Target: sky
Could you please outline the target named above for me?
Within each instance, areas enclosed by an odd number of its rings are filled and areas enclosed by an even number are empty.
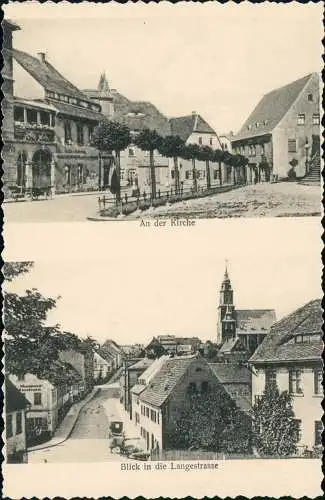
[[[61,297],[56,308],[48,317],[49,325],[59,322],[64,330],[71,331],[82,337],[90,335],[101,343],[110,337],[120,344],[147,343],[154,335],[173,334],[184,336],[197,336],[204,340],[216,340],[216,316],[220,285],[224,275],[226,258],[234,292],[234,300],[237,308],[275,308],[278,319],[311,300],[322,296],[320,280],[321,252],[320,226],[318,218],[300,219],[267,219],[204,221],[194,228],[180,229],[140,229],[136,223],[106,225],[99,231],[97,225],[86,225],[79,229],[77,224],[58,225],[58,233],[53,224],[37,229],[43,236],[37,240],[31,237],[32,231],[24,226],[14,233],[25,246],[12,243],[10,251],[5,250],[4,260],[35,260],[35,265],[31,271],[8,285],[8,289],[22,294],[27,288],[37,287],[44,296]],[[19,248],[25,257],[19,259]]]
[[[105,70],[111,86],[130,99],[152,101],[165,116],[182,116],[197,110],[219,133],[237,132],[260,99],[267,92],[321,68],[322,2],[275,4],[267,2],[259,4],[242,3],[238,5],[231,2],[223,5],[216,2],[171,4],[164,2],[157,4],[92,4],[85,2],[80,4],[23,2],[4,5],[5,15],[22,26],[20,31],[14,33],[14,47],[34,55],[44,50],[49,60],[63,75],[80,88],[96,88],[101,73]]]

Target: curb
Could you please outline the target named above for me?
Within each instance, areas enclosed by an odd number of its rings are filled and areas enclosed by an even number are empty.
[[[89,403],[97,393],[99,390],[99,388],[96,388],[89,398],[79,407],[79,409],[76,414],[74,422],[66,436],[64,437],[60,440],[54,443],[50,444],[50,442],[46,443],[43,444],[38,447],[28,448],[27,450],[28,454],[30,452],[38,451],[44,449],[51,448],[63,443],[64,442],[69,438],[74,429],[81,411],[85,406],[85,405]],[[54,439],[56,438],[51,438]]]

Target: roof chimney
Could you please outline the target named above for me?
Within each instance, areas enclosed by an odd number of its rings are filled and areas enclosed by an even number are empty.
[[[38,52],[38,55],[41,62],[46,62],[46,53],[44,52]]]
[[[192,111],[192,115],[196,115],[197,113],[197,111]]]

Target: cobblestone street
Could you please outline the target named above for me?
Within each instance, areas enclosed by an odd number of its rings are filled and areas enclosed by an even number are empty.
[[[28,463],[35,463],[94,462],[117,461],[125,460],[118,453],[110,453],[108,442],[109,422],[109,418],[120,418],[117,408],[117,400],[111,397],[111,392],[107,389],[103,388],[81,411],[70,437],[64,442],[55,446],[31,452],[28,455]]]

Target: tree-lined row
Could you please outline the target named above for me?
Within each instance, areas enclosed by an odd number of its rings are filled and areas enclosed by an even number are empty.
[[[100,152],[114,152],[116,159],[116,169],[113,174],[111,182],[111,190],[116,194],[118,201],[120,198],[120,153],[132,144],[144,151],[149,152],[150,164],[151,190],[152,198],[156,199],[156,180],[154,159],[154,155],[157,150],[161,155],[169,158],[173,158],[174,166],[175,192],[179,194],[180,188],[180,180],[178,159],[180,158],[192,161],[193,185],[194,192],[197,192],[198,185],[197,178],[196,161],[204,161],[206,165],[207,190],[211,187],[210,162],[218,163],[220,185],[222,182],[222,172],[221,167],[222,163],[232,167],[236,170],[247,165],[248,159],[241,155],[235,155],[223,150],[195,144],[186,144],[178,135],[160,136],[156,130],[145,129],[138,133],[134,133],[126,126],[115,121],[103,120],[99,124],[94,131],[92,139],[92,145],[96,147]]]

